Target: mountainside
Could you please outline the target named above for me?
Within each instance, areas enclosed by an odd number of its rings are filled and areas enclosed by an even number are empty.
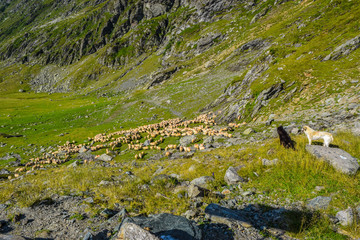
[[[196,222],[193,238],[204,239],[290,239],[295,238],[342,239],[359,237],[360,198],[359,175],[356,168],[360,154],[360,4],[356,1],[328,0],[43,0],[0,0],[0,233],[9,233],[33,238],[78,239],[87,233],[97,239],[121,238],[119,222],[127,217],[167,212],[183,216]],[[339,171],[338,163],[317,161],[317,150],[307,146],[307,139],[301,129],[305,125],[332,133],[334,137],[331,148],[347,151],[353,158],[341,153],[340,169],[351,160],[350,170]],[[285,149],[278,144],[276,129],[282,125],[295,141],[294,149]],[[140,217],[135,223],[160,237],[151,227],[139,224],[144,220]],[[344,216],[352,215],[352,224],[344,224]],[[237,178],[236,184],[223,176],[228,175]],[[322,140],[314,142],[320,146]]]
[[[177,103],[182,98],[181,107],[194,111],[211,110],[228,106],[221,119],[229,121],[239,118],[255,117],[262,107],[269,104],[278,107],[277,101],[284,102],[288,109],[296,99],[305,99],[295,105],[311,105],[340,92],[336,97],[340,98],[341,92],[350,91],[355,94],[358,89],[357,77],[359,72],[358,60],[359,34],[358,18],[359,6],[355,2],[331,1],[141,1],[2,1],[0,57],[1,61],[1,88],[3,92],[14,92],[20,90],[43,92],[76,92],[80,94],[95,93],[100,96],[127,96],[137,90],[142,90],[140,99],[166,98]],[[314,98],[308,94],[320,88],[324,89]],[[191,97],[190,92],[196,92],[196,99]],[[176,113],[183,111],[173,106]],[[192,87],[182,87],[185,83]]]

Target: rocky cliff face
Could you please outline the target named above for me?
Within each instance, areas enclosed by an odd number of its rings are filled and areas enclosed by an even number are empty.
[[[2,1],[0,8],[3,14],[0,18],[2,25],[0,33],[0,60],[8,65],[21,63],[29,66],[38,65],[45,66],[50,65],[69,66],[77,63],[86,56],[96,54],[96,61],[103,66],[118,69],[128,65],[136,59],[143,55],[148,56],[162,48],[167,50],[163,65],[168,68],[171,64],[165,60],[177,53],[171,49],[174,43],[182,40],[176,35],[197,23],[212,21],[213,17],[234,6],[236,1],[209,0],[205,1],[155,0],[142,0],[138,1],[114,0],[71,1],[54,1],[40,2],[31,0],[18,2]],[[44,77],[45,69],[37,78],[32,80],[30,84],[33,90],[51,92],[64,92],[74,89],[71,85],[74,79],[70,77],[66,80],[58,75],[66,75],[64,72],[55,76],[51,73]],[[198,42],[193,43],[194,48],[192,55],[204,52],[223,36],[217,33],[205,36]],[[91,72],[81,77],[81,81],[91,80],[95,73]],[[62,87],[58,87],[56,83],[63,80]]]
[[[104,65],[117,67],[128,63],[131,58],[139,56],[146,52],[157,50],[164,42],[167,34],[183,28],[189,23],[210,21],[216,12],[220,12],[232,5],[234,1],[190,1],[168,0],[114,1],[95,0],[83,2],[80,5],[71,1],[49,1],[45,4],[37,1],[21,1],[17,4],[9,2],[3,2],[1,8],[4,15],[1,19],[5,25],[1,35],[2,42],[0,52],[0,60],[12,59],[24,63],[48,65],[48,64],[69,65],[78,61],[84,56],[95,53],[106,46],[99,60]],[[176,12],[180,7],[189,13],[178,16]],[[15,15],[18,20],[10,25],[9,15]],[[45,11],[52,11],[46,16]]]

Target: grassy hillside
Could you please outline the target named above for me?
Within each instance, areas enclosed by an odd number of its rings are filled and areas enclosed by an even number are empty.
[[[357,17],[360,10],[358,4],[353,2],[333,1],[307,1],[297,2],[291,1],[278,5],[271,0],[257,5],[250,10],[242,4],[214,17],[212,22],[204,22],[190,26],[176,35],[169,33],[169,42],[154,53],[150,52],[133,59],[127,64],[119,68],[110,68],[99,63],[98,59],[106,48],[83,58],[78,62],[68,66],[59,67],[55,65],[45,67],[41,65],[21,64],[3,65],[0,76],[0,88],[3,94],[2,132],[29,135],[32,139],[42,135],[42,131],[26,134],[25,125],[34,122],[22,108],[26,108],[41,115],[53,116],[57,124],[50,124],[43,130],[68,129],[67,123],[73,112],[62,109],[71,107],[80,117],[85,110],[90,118],[79,118],[68,137],[78,139],[79,126],[99,124],[96,128],[100,131],[108,129],[110,124],[119,122],[123,126],[145,123],[152,116],[165,119],[173,117],[195,117],[205,106],[210,105],[209,110],[223,109],[223,113],[229,111],[227,107],[239,103],[238,117],[247,120],[254,118],[253,114],[259,93],[275,84],[284,81],[284,89],[275,97],[268,100],[256,115],[258,119],[265,121],[270,113],[283,114],[283,118],[290,114],[289,110],[298,112],[323,106],[325,99],[334,98],[336,102],[345,96],[350,100],[336,108],[343,108],[358,96],[359,82],[358,49],[336,60],[321,61],[337,47],[359,34]],[[51,71],[58,77],[54,85],[42,83],[43,89],[79,89],[70,95],[46,95],[33,93],[30,82],[41,75],[45,80],[51,78]],[[225,35],[219,42],[215,39],[210,48],[201,54],[196,53],[197,42],[201,37],[215,33]],[[166,66],[179,69],[161,84],[147,89],[154,74],[168,71]],[[258,49],[238,50],[245,44],[259,38],[268,41],[268,46]],[[210,104],[228,88],[234,88],[233,93],[225,96],[220,104]],[[177,19],[176,15],[185,13],[181,8],[166,17]],[[141,26],[145,27],[149,24],[145,21],[129,32],[129,36]],[[268,8],[265,15],[253,22],[254,16],[264,12]],[[43,112],[43,105],[50,106],[49,110],[58,112]],[[241,101],[246,92],[249,96],[246,102]],[[292,120],[301,120],[301,115],[295,115]],[[40,137],[34,142],[47,142]],[[20,89],[26,93],[15,93]],[[58,104],[56,99],[61,99],[62,103]],[[12,106],[16,106],[18,110],[14,110]],[[51,103],[49,99],[55,98]]]
[[[89,215],[99,215],[100,209],[111,208],[119,201],[133,215],[166,212],[181,214],[192,208],[187,197],[180,198],[173,190],[178,184],[162,180],[153,184],[152,179],[157,169],[163,168],[162,174],[178,174],[182,181],[190,181],[201,176],[215,176],[215,182],[209,187],[212,192],[219,192],[231,187],[231,194],[224,198],[228,200],[247,191],[255,192],[250,204],[262,204],[266,207],[295,206],[302,209],[302,216],[294,219],[294,229],[286,229],[289,235],[299,238],[329,239],[358,238],[360,233],[358,219],[351,227],[335,227],[329,217],[348,207],[359,208],[359,174],[349,177],[335,171],[331,166],[317,160],[305,151],[306,136],[292,136],[297,143],[296,151],[282,149],[271,136],[276,126],[300,126],[308,124],[334,132],[335,144],[359,159],[360,138],[350,133],[360,116],[359,50],[360,42],[360,5],[355,1],[326,0],[282,1],[241,1],[218,11],[206,2],[200,7],[189,4],[182,6],[171,4],[159,15],[145,8],[142,1],[125,1],[125,5],[117,5],[117,1],[77,1],[66,4],[59,1],[22,1],[0,2],[0,159],[0,169],[7,168],[14,178],[14,154],[20,154],[22,165],[69,142],[88,145],[96,134],[126,130],[175,118],[192,119],[205,112],[216,111],[218,124],[226,128],[227,122],[246,123],[239,128],[228,132],[243,140],[241,144],[218,148],[209,152],[197,152],[189,158],[169,160],[165,155],[167,144],[179,144],[179,137],[168,137],[162,145],[162,152],[148,151],[143,159],[134,159],[136,151],[128,150],[125,144],[119,146],[110,166],[102,167],[95,162],[67,168],[79,158],[73,154],[64,165],[45,165],[46,170],[35,170],[34,175],[21,173],[22,179],[6,180],[0,182],[0,204],[12,199],[11,206],[30,206],[55,194],[89,197],[87,191],[96,201],[88,206]],[[318,195],[333,196],[330,208],[308,217],[305,203]],[[238,174],[250,180],[239,189],[235,186],[227,186],[223,179],[228,166],[241,166]],[[216,195],[204,197],[200,221],[206,221],[202,211],[208,203],[224,201]],[[264,158],[281,160],[279,164],[269,167],[261,165]],[[123,174],[129,170],[137,177],[133,182]],[[247,136],[242,133],[249,126],[257,132]],[[275,124],[266,124],[271,114],[275,116]],[[106,186],[98,186],[102,180],[116,183]],[[106,152],[104,148],[92,153],[98,156]],[[151,156],[161,153],[160,160],[151,160]],[[200,135],[197,144],[203,143],[205,136]],[[124,179],[114,180],[120,171]],[[225,146],[228,138],[217,140]],[[319,192],[314,191],[317,186],[325,187]],[[148,191],[141,190],[143,185],[149,185]],[[24,11],[29,4],[33,8]],[[8,138],[7,135],[23,135]]]

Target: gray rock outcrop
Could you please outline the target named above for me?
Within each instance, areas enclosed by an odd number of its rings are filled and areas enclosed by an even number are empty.
[[[216,180],[213,177],[209,176],[203,176],[195,179],[194,179],[190,182],[191,184],[199,186],[204,188],[208,187],[209,183],[213,182],[214,181]]]
[[[275,84],[270,87],[269,88],[262,91],[257,98],[255,102],[256,104],[253,109],[252,115],[250,116],[254,117],[259,112],[262,107],[267,105],[270,99],[278,97],[281,91],[283,91],[283,82],[282,82]]]
[[[331,197],[317,196],[316,198],[312,199],[308,202],[307,207],[313,209],[318,210],[323,209],[327,209],[332,199]]]
[[[229,167],[226,172],[224,178],[225,182],[229,185],[236,184],[241,182],[245,182],[245,180],[240,176],[238,174],[235,168],[233,167]]]
[[[339,46],[332,52],[323,59],[323,61],[332,60],[336,60],[344,56],[346,56],[360,47],[360,35],[354,38],[349,40],[343,44]]]
[[[307,145],[306,148],[307,151],[316,157],[319,158],[323,159],[330,164],[337,170],[343,173],[350,175],[355,175],[359,168],[359,164],[356,158],[355,158],[345,151],[341,149],[337,148],[332,148],[315,145]]]
[[[214,33],[216,34],[210,34],[202,37],[197,43],[197,52],[200,53],[204,52],[205,51],[211,47],[215,42],[215,40],[223,38],[221,37],[223,36],[219,33]]]
[[[132,218],[126,218],[121,225],[120,232],[127,231],[130,237],[130,233],[137,234],[136,236],[147,236],[150,238],[123,238],[126,239],[163,239],[171,239],[194,240],[200,240],[202,235],[200,229],[193,223],[188,220],[184,217],[174,215],[166,213],[154,215],[150,217],[145,217],[141,216]],[[140,229],[151,229],[151,233],[147,232],[141,232]]]
[[[345,210],[337,212],[336,217],[339,221],[342,226],[349,226],[353,224],[354,220],[354,213],[353,211],[350,207]]]
[[[6,175],[11,174],[9,173],[11,172],[6,169],[1,169],[0,171],[0,175]]]
[[[148,87],[149,88],[150,88],[159,84],[160,84],[165,81],[171,78],[171,76],[179,69],[175,68],[170,68],[163,71],[153,73],[150,77],[151,82],[150,83]]]

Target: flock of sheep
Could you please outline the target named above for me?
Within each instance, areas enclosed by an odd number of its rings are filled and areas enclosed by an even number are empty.
[[[88,143],[75,145],[75,142],[70,143],[68,140],[63,146],[59,146],[57,151],[45,153],[40,157],[33,158],[23,167],[15,169],[15,172],[24,172],[41,168],[46,164],[61,164],[70,160],[72,155],[89,150],[95,152],[101,149],[106,149],[106,153],[108,153],[116,148],[127,144],[127,148],[136,152],[135,159],[140,159],[144,157],[146,150],[153,150],[164,151],[164,156],[170,156],[173,149],[179,150],[181,152],[189,152],[193,150],[201,150],[205,149],[204,144],[196,144],[197,139],[193,138],[191,142],[194,144],[192,148],[178,144],[169,144],[164,147],[158,146],[163,143],[167,137],[182,137],[201,134],[208,136],[221,136],[229,138],[234,137],[228,132],[234,128],[237,128],[244,124],[229,123],[229,127],[219,128],[213,128],[216,124],[215,119],[216,115],[211,112],[199,116],[191,120],[183,120],[178,118],[163,121],[159,123],[142,126],[132,129],[113,132],[108,134],[104,133],[98,134],[92,138],[88,139]],[[197,125],[192,127],[190,125]]]

